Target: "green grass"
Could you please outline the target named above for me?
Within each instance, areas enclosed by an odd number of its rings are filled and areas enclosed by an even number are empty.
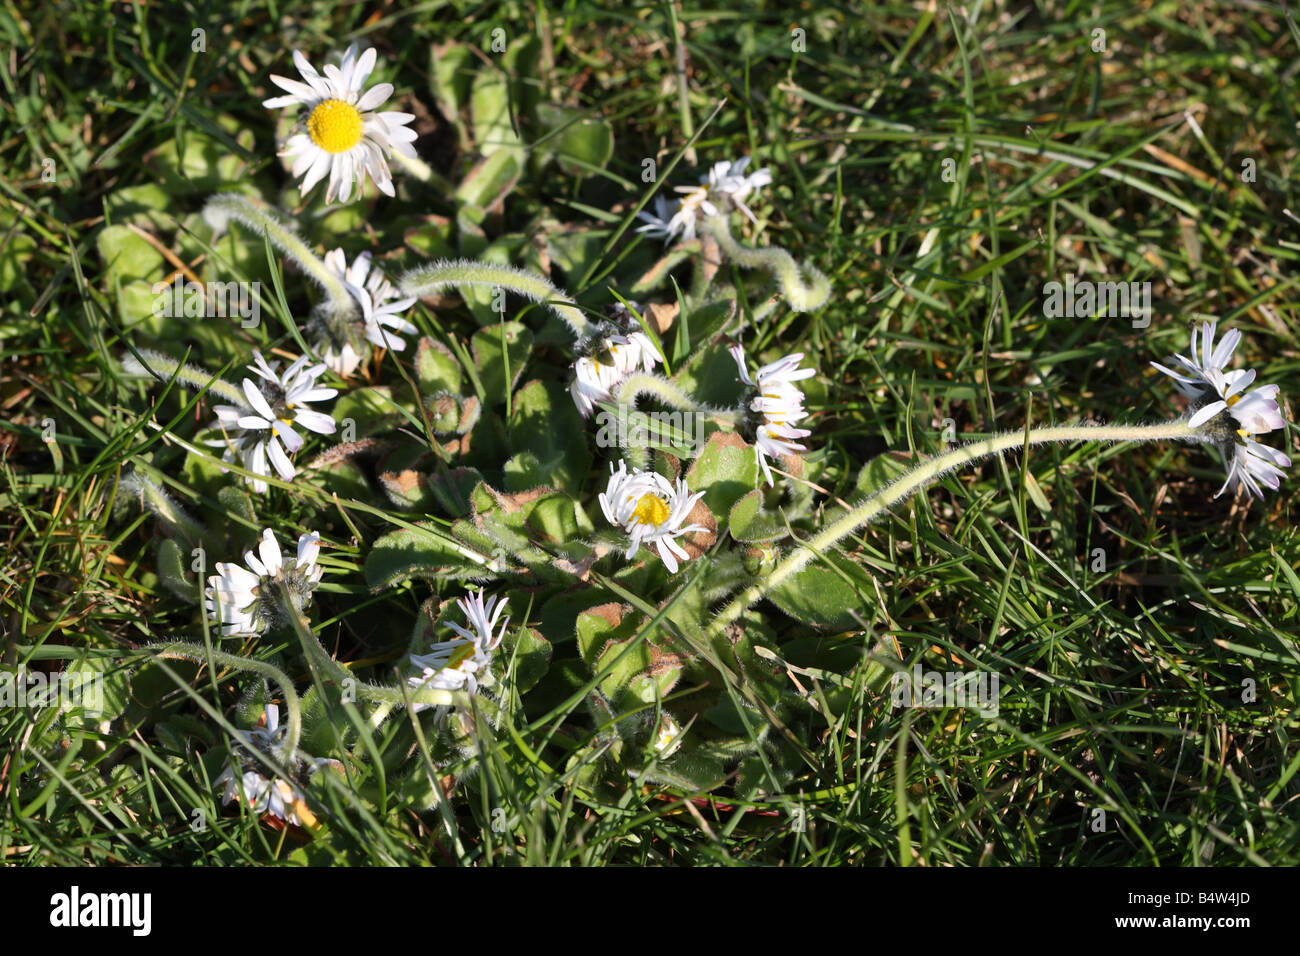
[[[283,543],[312,528],[330,543],[309,623],[333,658],[370,679],[390,679],[426,598],[461,596],[461,583],[418,579],[372,593],[362,567],[377,538],[427,515],[395,506],[376,481],[357,495],[306,475],[256,498],[255,516],[153,424],[190,440],[211,415],[207,397],[125,378],[116,364],[129,348],[165,350],[215,373],[244,365],[253,347],[295,355],[316,291],[246,231],[211,242],[195,216],[216,188],[250,188],[270,204],[298,202],[274,155],[275,116],[260,106],[297,47],[316,64],[354,38],[375,45],[403,110],[414,112],[434,184],[396,175],[400,197],[300,223],[314,247],[393,252],[392,273],[425,263],[424,216],[457,217],[447,186],[465,175],[467,147],[437,111],[430,85],[430,44],[538,40],[539,64],[522,85],[537,99],[603,115],[615,137],[606,166],[527,171],[481,227],[452,232],[460,254],[513,235],[513,263],[537,268],[532,242],[599,225],[596,246],[550,276],[587,305],[607,301],[660,245],[613,234],[646,195],[642,159],[656,157],[661,180],[681,184],[714,162],[751,154],[775,176],[754,202],[764,226],[744,241],[782,246],[831,277],[832,300],[816,312],[759,311],[768,287],[730,266],[751,362],[801,350],[821,374],[809,386],[811,458],[825,513],[892,474],[890,453],[935,453],[947,418],[964,440],[1041,423],[1168,420],[1184,407],[1147,363],[1186,349],[1190,321],[1213,317],[1245,334],[1238,360],[1294,394],[1300,301],[1295,94],[1300,35],[1275,5],[988,4],[974,23],[922,5],[697,7],[430,3],[387,16],[377,5],[4,5],[0,33],[13,50],[0,63],[0,351],[0,650],[5,665],[102,668],[121,705],[111,724],[86,724],[48,708],[0,710],[0,856],[14,865],[161,863],[962,865],[1294,865],[1300,862],[1298,719],[1300,556],[1290,480],[1260,504],[1213,497],[1224,477],[1213,454],[1192,445],[1050,446],[955,473],[842,544],[858,624],[821,630],[762,601],[745,619],[781,688],[784,732],[742,707],[743,737],[766,742],[711,792],[611,773],[591,783],[615,716],[583,704],[597,680],[530,587],[510,586],[512,624],[539,627],[554,648],[548,681],[504,702],[500,729],[480,734],[481,756],[461,757],[403,712],[378,727],[333,691],[290,631],[221,648],[278,666],[323,705],[306,741],[323,755],[329,728],[351,728],[342,777],[324,773],[311,798],[325,825],[309,842],[221,806],[212,785],[259,686],[248,674],[153,659],[144,646],[177,638],[217,645],[196,605],[157,572],[163,542],[194,539],[127,500],[117,482],[139,465],[219,542],[208,560],[232,560],[268,525]],[[160,249],[216,276],[263,282],[262,326],[198,319],[181,339],[161,340],[133,322],[116,255],[166,260]],[[886,667],[997,671],[1000,711],[891,709]],[[1152,323],[1045,317],[1043,283],[1069,275],[1152,283]],[[509,311],[536,339],[523,377],[563,383],[572,350],[560,324],[511,298]],[[480,321],[454,296],[411,310],[421,331],[462,357]],[[688,714],[700,699],[738,699],[743,688],[689,669],[663,705]],[[415,389],[410,350],[372,369],[400,405]],[[576,496],[599,528],[605,463],[597,456],[575,480]],[[508,419],[521,394],[475,381],[468,361],[465,388]],[[620,593],[615,562],[600,564],[589,583],[636,607],[646,595]],[[385,433],[425,440],[431,427],[410,409]],[[671,18],[683,27],[689,69],[682,99]],[[433,798],[434,779],[459,776],[450,800]],[[723,545],[687,569],[722,566]],[[806,30],[806,53],[791,52],[793,26]],[[207,52],[191,51],[195,28],[207,28]],[[641,298],[675,301],[671,282]]]

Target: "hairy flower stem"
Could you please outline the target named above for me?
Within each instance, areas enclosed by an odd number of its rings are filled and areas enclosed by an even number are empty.
[[[317,283],[329,298],[328,318],[341,327],[347,320],[360,317],[360,305],[348,291],[345,285],[286,223],[275,213],[258,205],[246,197],[236,193],[219,193],[209,200],[203,211],[204,220],[217,232],[224,231],[230,219],[235,219],[256,232],[265,234],[273,244],[302,268],[305,274]]]
[[[639,398],[647,396],[692,415],[702,415],[735,426],[740,416],[735,410],[717,408],[700,404],[691,396],[663,377],[649,373],[637,373],[629,376],[613,389],[614,404],[634,409]],[[644,470],[648,467],[649,446],[635,441],[640,435],[640,430],[633,428],[628,436],[628,463],[637,469]]]
[[[1085,441],[1106,442],[1132,442],[1174,440],[1205,442],[1212,440],[1203,430],[1190,428],[1183,417],[1172,422],[1150,425],[1081,425],[1050,427],[1003,433],[981,441],[967,443],[926,460],[884,487],[872,493],[797,547],[777,564],[771,573],[742,592],[712,622],[707,633],[710,639],[717,637],[748,608],[805,567],[812,559],[953,469],[1014,449],[1048,443]]]
[[[715,239],[723,255],[741,267],[762,269],[773,276],[791,309],[798,312],[812,311],[822,306],[830,296],[830,282],[824,274],[810,263],[805,262],[801,270],[791,255],[783,249],[775,246],[764,249],[757,249],[740,245],[732,236],[725,215],[707,216],[702,225],[703,230]],[[804,283],[805,274],[810,282]]]
[[[133,355],[126,355],[120,363],[123,370],[127,375],[150,376],[165,381],[173,379],[201,390],[205,390],[240,408],[249,408],[248,401],[241,389],[194,366],[183,363],[156,351],[141,349],[138,354],[144,359],[143,363]]]
[[[592,324],[571,298],[542,276],[519,268],[470,260],[439,260],[429,265],[405,273],[399,282],[403,294],[424,297],[434,295],[442,291],[462,287],[481,287],[506,289],[542,305],[568,324],[576,338],[581,338],[590,333]]]
[[[285,739],[282,758],[287,760],[295,754],[301,737],[302,723],[301,707],[299,697],[290,680],[282,671],[270,664],[185,642],[171,642],[166,644],[149,645],[148,649],[158,656],[188,660],[200,664],[214,663],[235,670],[253,673],[274,680],[281,690],[287,714]]]

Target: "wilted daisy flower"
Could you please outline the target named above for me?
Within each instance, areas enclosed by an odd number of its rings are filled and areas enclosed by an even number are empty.
[[[278,577],[284,582],[290,599],[296,609],[300,612],[310,605],[312,592],[322,577],[323,569],[316,563],[320,547],[320,538],[317,531],[300,535],[295,555],[282,555],[271,529],[264,529],[257,555],[250,551],[245,553],[246,568],[227,562],[217,562],[215,575],[209,576],[205,604],[208,614],[221,624],[222,636],[257,635],[284,618],[278,589],[267,585],[270,580]]]
[[[406,126],[415,118],[414,114],[393,111],[375,112],[394,92],[393,84],[379,83],[362,93],[362,87],[376,65],[376,50],[371,47],[358,57],[355,43],[345,53],[340,66],[326,65],[322,77],[299,51],[293,52],[293,60],[305,83],[273,74],[270,80],[290,95],[267,99],[262,104],[268,108],[304,107],[295,133],[286,140],[281,155],[292,159],[292,175],[303,178],[299,189],[304,196],[328,173],[327,202],[348,200],[355,182],[360,189],[368,172],[379,190],[391,197],[395,195],[386,158],[390,150],[411,158],[417,157],[411,144],[418,135]]]
[[[594,333],[580,341],[574,348],[578,356],[572,366],[573,379],[570,385],[571,395],[581,415],[585,418],[590,416],[597,402],[612,402],[612,390],[625,379],[638,370],[652,372],[660,360],[659,352],[650,337],[643,332],[630,312],[620,304],[609,309],[610,319],[599,323]]]
[[[792,426],[804,417],[803,393],[792,383],[816,375],[815,369],[798,369],[804,353],[795,353],[760,368],[752,380],[748,374],[743,347],[734,344],[730,350],[737,363],[742,382],[757,391],[745,407],[749,411],[747,426],[753,430],[756,458],[768,485],[772,486],[774,482],[767,458],[789,455],[806,450],[805,446],[790,440],[809,436],[811,431]]]
[[[260,384],[246,377],[241,385],[248,403],[244,406],[219,405],[213,408],[219,418],[208,427],[221,429],[226,437],[205,442],[210,446],[224,448],[223,460],[232,461],[238,456],[247,469],[257,475],[270,475],[269,463],[285,482],[291,480],[296,473],[288,456],[301,448],[305,440],[291,427],[296,424],[319,434],[331,434],[337,429],[334,420],[326,414],[308,409],[306,404],[335,397],[337,389],[317,386],[315,381],[327,369],[323,363],[307,369],[308,357],[300,357],[281,373],[277,372],[278,364],[268,364],[259,351],[254,351],[254,363],[247,367],[263,380]],[[264,493],[269,486],[259,478],[250,482],[257,493]]]
[[[256,814],[269,814],[297,826],[314,826],[317,820],[307,807],[302,793],[296,785],[280,778],[269,778],[257,769],[244,769],[237,775],[234,761],[230,759],[214,782],[218,787],[225,785],[221,803],[226,804],[237,798]],[[267,704],[261,725],[248,732],[240,731],[235,749],[241,768],[258,768],[262,766],[253,755],[252,750],[274,757],[286,763],[301,777],[308,777],[326,766],[342,768],[340,762],[321,758],[304,758],[283,753],[283,739],[287,729],[281,726],[278,706]]]
[[[373,267],[370,252],[361,252],[349,267],[343,249],[337,248],[324,257],[326,267],[341,280],[362,308],[365,339],[375,345],[397,351],[403,351],[407,343],[392,332],[418,334],[418,329],[400,315],[416,301],[415,297],[400,298],[397,290],[378,268]],[[339,375],[350,375],[364,357],[346,341],[338,350],[331,340],[322,350],[322,361]]]
[[[470,693],[478,692],[481,672],[485,686],[490,676],[488,669],[492,653],[504,638],[509,621],[508,616],[497,625],[507,606],[506,600],[494,596],[484,601],[484,589],[480,588],[478,593],[457,600],[457,605],[466,616],[468,628],[449,621],[448,625],[458,636],[448,640],[431,644],[429,653],[421,655],[410,654],[410,662],[421,673],[408,679],[409,686],[416,689],[432,688],[451,691],[466,690]],[[413,708],[418,712],[429,705],[417,704]]]
[[[707,531],[702,525],[683,525],[704,492],[690,493],[683,479],[678,478],[675,486],[658,473],[635,470],[628,473],[625,462],[619,461],[617,471],[611,463],[611,474],[606,491],[597,496],[601,507],[609,523],[622,527],[629,536],[630,544],[625,556],[630,559],[642,545],[654,545],[668,570],[674,574],[678,569],[678,559],[689,560],[689,555],[675,539],[688,533]]]
[[[1286,426],[1279,403],[1280,388],[1276,385],[1264,385],[1244,393],[1257,377],[1254,369],[1224,370],[1241,339],[1240,331],[1230,330],[1215,347],[1216,322],[1205,322],[1200,329],[1200,355],[1197,348],[1197,328],[1192,331],[1191,358],[1176,354],[1174,359],[1181,367],[1181,373],[1152,362],[1152,366],[1174,379],[1177,388],[1195,403],[1188,425],[1205,431],[1215,442],[1224,458],[1228,478],[1215,497],[1230,489],[1244,488],[1250,496],[1263,498],[1262,486],[1276,491],[1285,474],[1281,469],[1292,464],[1287,455],[1255,441],[1255,437]]]

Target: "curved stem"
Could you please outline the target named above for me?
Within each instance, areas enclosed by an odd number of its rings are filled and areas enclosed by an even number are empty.
[[[224,231],[232,217],[258,233],[264,233],[276,247],[300,266],[307,275],[319,285],[329,298],[331,314],[339,318],[351,318],[360,315],[360,305],[348,291],[341,278],[336,275],[311,250],[300,236],[274,212],[261,207],[245,196],[235,193],[219,193],[209,200],[203,211],[204,220],[217,232]]]
[[[301,709],[299,697],[288,677],[282,671],[270,664],[185,642],[171,642],[163,645],[148,645],[148,649],[162,657],[178,658],[201,664],[215,663],[236,670],[254,673],[274,680],[281,689],[287,713],[284,755],[290,757],[295,754],[301,737],[302,723]]]
[[[1080,441],[1133,442],[1166,440],[1209,441],[1203,430],[1190,428],[1182,418],[1168,423],[1132,426],[1108,425],[1082,425],[1047,427],[1019,432],[1003,433],[981,441],[964,444],[921,463],[886,486],[872,493],[804,542],[783,559],[769,575],[747,588],[714,619],[707,632],[710,638],[718,636],[749,607],[783,582],[803,569],[813,558],[951,470],[1015,448],[1047,443]]]
[[[707,415],[732,424],[738,421],[738,412],[700,404],[677,386],[661,376],[650,373],[638,373],[627,377],[614,388],[613,395],[615,403],[635,407],[637,399],[647,394],[666,404],[683,410]]]
[[[716,240],[723,254],[742,267],[763,269],[773,276],[791,308],[798,312],[811,311],[821,307],[828,299],[831,291],[829,279],[811,263],[804,263],[802,271],[790,254],[780,247],[774,246],[764,249],[757,249],[738,244],[732,237],[725,215],[706,217],[701,227]],[[805,284],[804,275],[810,280]]]
[[[441,291],[465,286],[503,288],[543,305],[568,324],[576,337],[580,338],[591,332],[591,324],[573,300],[542,276],[519,268],[470,260],[439,260],[429,265],[405,273],[399,282],[404,294],[422,297],[434,295]]]
[[[144,364],[133,355],[128,355],[121,360],[121,366],[125,374],[147,376],[165,380],[173,379],[202,390],[206,390],[241,408],[249,408],[247,399],[239,388],[194,366],[176,360],[164,354],[152,350],[140,349],[139,354],[148,364]]]

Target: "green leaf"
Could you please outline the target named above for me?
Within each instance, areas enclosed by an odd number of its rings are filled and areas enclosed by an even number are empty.
[[[845,630],[860,628],[872,615],[869,605],[874,602],[874,590],[866,573],[854,563],[838,555],[829,555],[825,558],[835,566],[831,569],[823,563],[812,563],[770,591],[766,596],[795,620],[821,627]]]
[[[502,660],[514,660],[513,685],[521,696],[533,688],[545,675],[549,667],[552,654],[551,644],[536,629],[529,627],[520,627],[507,635],[503,642],[503,647],[498,653]]]
[[[490,211],[511,192],[519,181],[522,171],[522,162],[513,150],[499,150],[490,153],[472,167],[457,187],[456,197],[463,203]]]
[[[510,482],[513,491],[544,484],[560,490],[576,493],[587,473],[592,459],[584,424],[566,389],[558,383],[535,381],[528,382],[514,397],[512,412],[508,422],[510,445],[518,453],[506,467],[507,475],[514,475],[514,482],[526,479],[531,483],[521,485]]]
[[[499,150],[520,150],[523,144],[511,125],[508,81],[505,73],[494,65],[482,65],[473,79],[470,102],[471,106],[471,121],[474,143],[480,154],[486,156]]]
[[[539,149],[553,156],[566,175],[579,178],[587,176],[606,165],[612,156],[614,145],[613,130],[603,118],[591,116],[588,112],[555,104],[540,104],[537,112],[543,135],[539,143]]]
[[[763,508],[764,492],[757,489],[743,496],[732,506],[728,521],[729,530],[734,539],[745,542],[764,542],[778,540],[788,535],[786,524],[780,515]]]
[[[512,392],[522,373],[532,348],[532,333],[520,323],[511,321],[484,327],[475,332],[471,340],[471,348],[479,378],[483,385],[486,402],[492,404],[504,402],[508,391]],[[507,382],[507,365],[510,378]],[[505,344],[503,357],[503,339]]]
[[[453,393],[460,393],[463,372],[459,362],[449,349],[425,335],[420,339],[416,350],[415,361],[415,371],[422,393],[427,396],[442,391]]]
[[[162,295],[171,298],[171,286],[161,288],[161,281],[164,272],[165,260],[157,249],[125,225],[115,225],[103,228],[95,241],[101,259],[110,276],[125,284],[134,281],[146,282],[151,286],[158,282]],[[157,295],[151,293],[147,312],[151,310]],[[139,314],[128,317],[133,321],[139,318]]]
[[[378,591],[412,578],[460,578],[489,577],[490,551],[484,552],[452,538],[448,533],[432,523],[421,523],[413,529],[402,529],[383,536],[375,542],[365,560],[363,568],[367,585],[373,590]]]
[[[754,450],[733,432],[715,432],[709,439],[700,455],[696,458],[687,475],[686,482],[691,491],[704,491],[704,501],[714,515],[728,515],[736,502],[755,488],[758,474]]]

